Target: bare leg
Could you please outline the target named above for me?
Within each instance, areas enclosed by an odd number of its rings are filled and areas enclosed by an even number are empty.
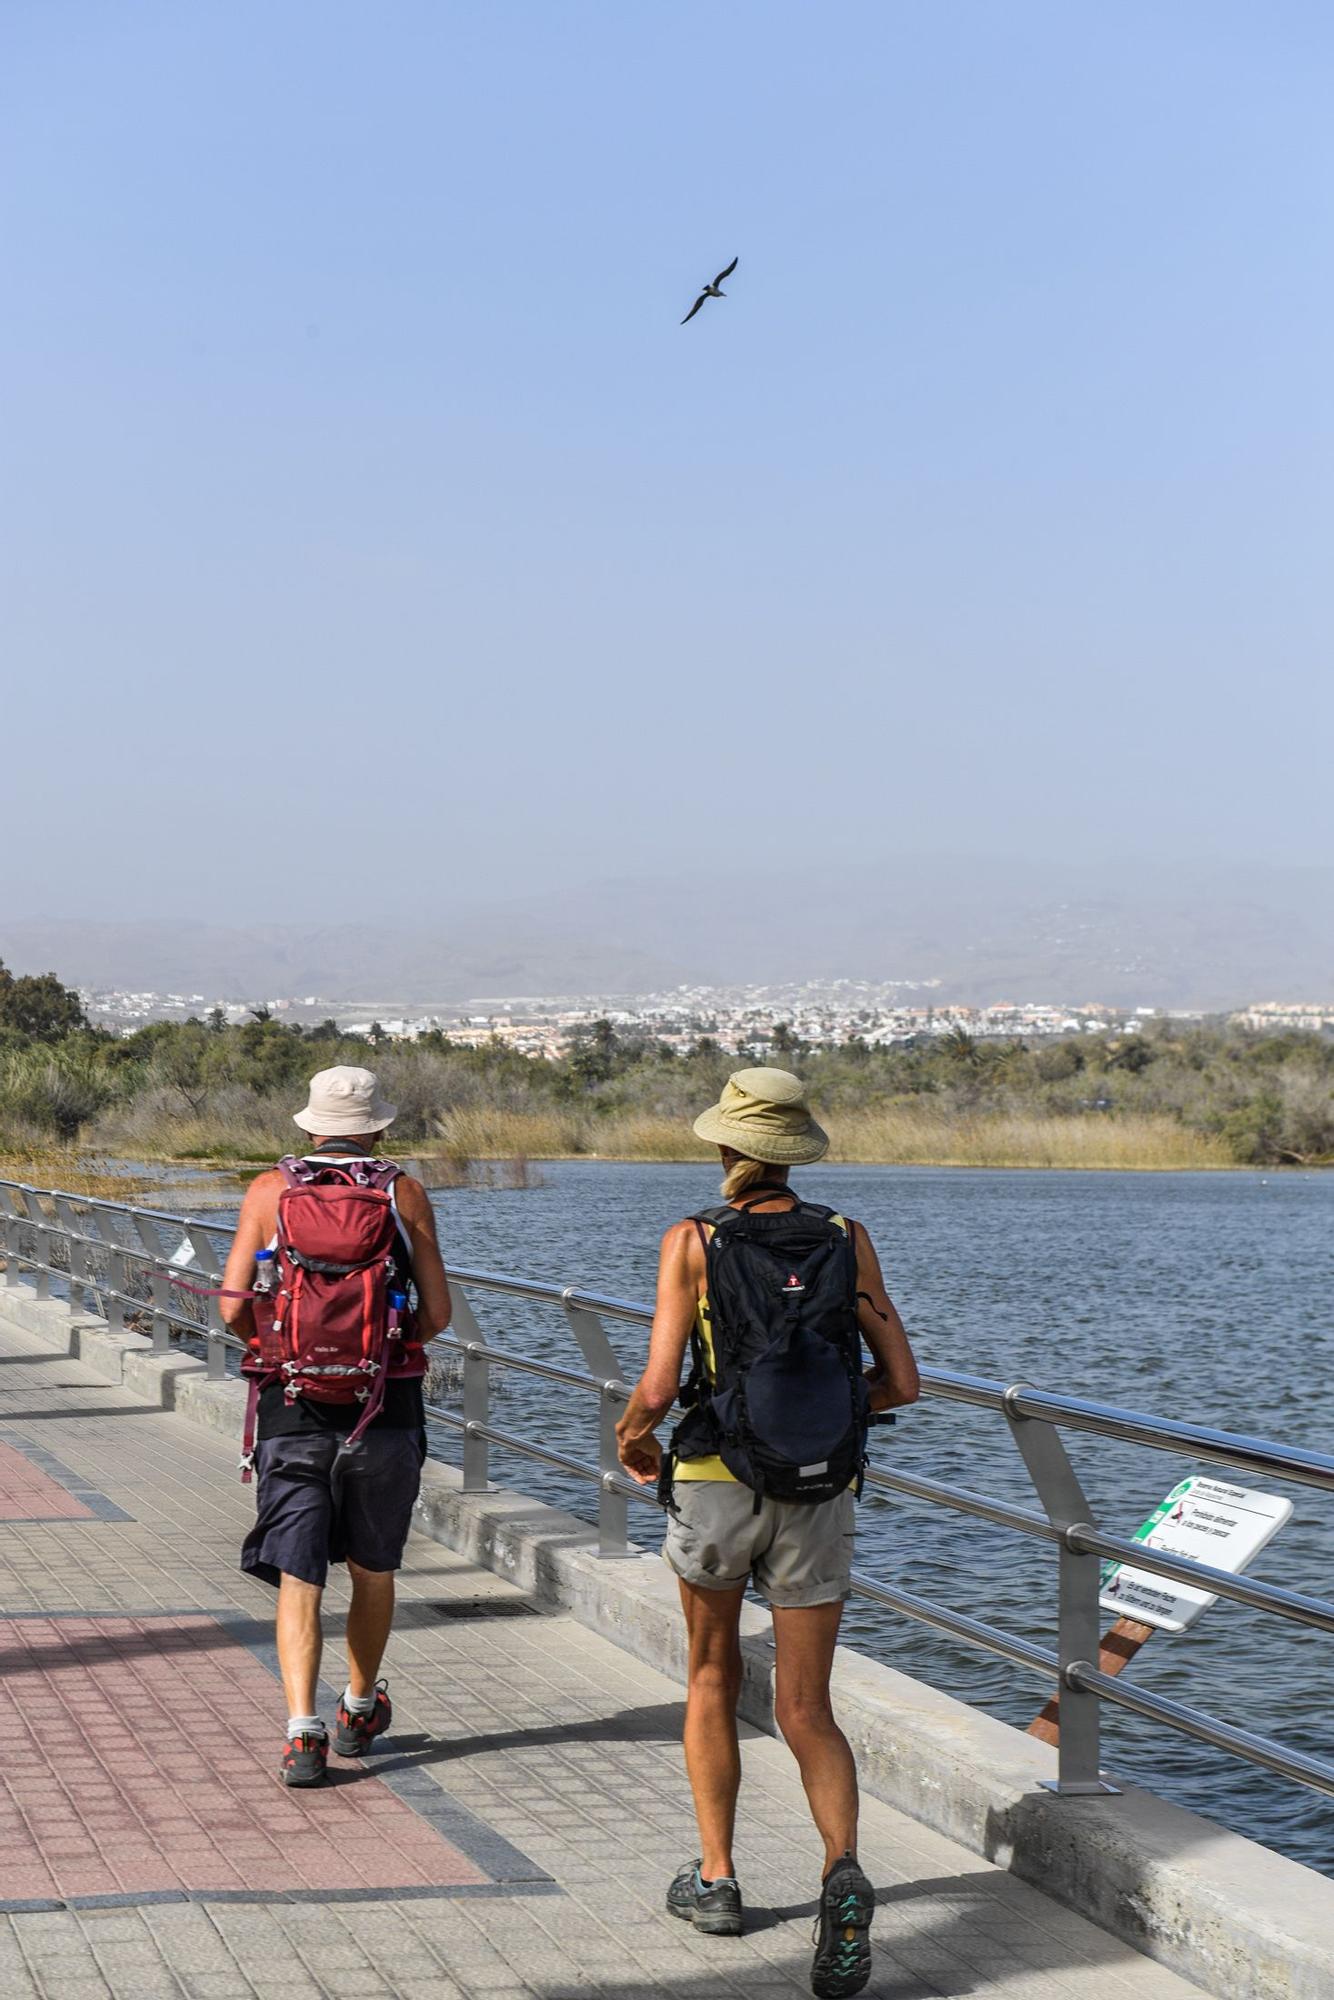
[[[826,1847],[825,1872],[845,1852],[856,1853],[858,1797],[855,1763],[849,1746],[834,1718],[829,1693],[829,1681],[842,1611],[841,1602],[807,1608],[772,1608],[776,1649],[775,1716],[784,1737],[797,1760],[812,1815]]]
[[[353,1697],[362,1698],[372,1695],[388,1639],[395,1607],[395,1576],[393,1571],[370,1571],[349,1560],[348,1567],[352,1590],[346,1628],[349,1674],[348,1684]]]
[[[280,1580],[276,1627],[276,1638],[280,1669],[290,1716],[310,1716],[316,1714],[316,1692],[322,1649],[321,1613],[322,1588],[283,1572]]]
[[[738,1624],[745,1585],[732,1590],[706,1590],[680,1582],[689,1646],[688,1687],[684,1735],[685,1762],[692,1789],[701,1842],[700,1872],[706,1880],[734,1874],[732,1843],[741,1772],[735,1710],[742,1682]]]

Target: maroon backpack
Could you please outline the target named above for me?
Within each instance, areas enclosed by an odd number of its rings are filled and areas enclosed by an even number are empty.
[[[242,1368],[250,1383],[242,1463],[243,1479],[250,1477],[260,1392],[279,1382],[289,1405],[299,1395],[313,1402],[364,1405],[346,1441],[355,1443],[381,1409],[387,1380],[420,1377],[427,1366],[398,1272],[399,1222],[390,1190],[403,1169],[392,1163],[373,1159],[342,1161],[288,1157],[277,1163],[286,1183],[279,1197],[272,1290],[255,1292],[252,1302],[256,1330]]]

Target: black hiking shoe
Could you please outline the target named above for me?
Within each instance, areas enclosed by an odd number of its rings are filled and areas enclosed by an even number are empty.
[[[322,1784],[326,1781],[328,1752],[329,1748],[327,1735],[322,1730],[318,1732],[305,1732],[287,1740],[282,1763],[283,1784],[288,1787],[310,1787]]]
[[[873,1887],[853,1856],[847,1853],[832,1866],[822,1886],[814,1939],[816,1947],[811,1976],[812,1991],[818,2000],[840,2000],[860,1993],[867,1984],[872,1970],[869,1932],[876,1904]]]
[[[348,1710],[342,1697],[338,1702],[333,1748],[340,1757],[356,1757],[363,1754],[374,1737],[389,1728],[392,1718],[392,1705],[386,1691],[387,1682],[381,1680],[376,1685],[374,1709],[367,1715]]]
[[[696,1929],[708,1935],[735,1936],[742,1933],[742,1902],[738,1883],[734,1877],[720,1877],[707,1884],[703,1883],[697,1862],[682,1866],[668,1889],[666,1903],[669,1912],[692,1923]]]

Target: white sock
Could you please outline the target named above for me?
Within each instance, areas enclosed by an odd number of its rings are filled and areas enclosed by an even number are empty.
[[[353,1696],[349,1685],[344,1691],[343,1704],[350,1714],[368,1716],[373,1713],[376,1703],[376,1693],[374,1689],[367,1696]]]
[[[302,1734],[313,1734],[322,1736],[327,1734],[326,1728],[320,1717],[313,1716],[294,1716],[289,1718],[287,1733],[289,1740],[294,1740]]]

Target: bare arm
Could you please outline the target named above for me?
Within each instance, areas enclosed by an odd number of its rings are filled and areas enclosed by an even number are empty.
[[[395,1185],[395,1195],[399,1214],[410,1241],[414,1281],[418,1298],[418,1335],[423,1342],[431,1340],[448,1327],[452,1314],[452,1301],[438,1242],[434,1214],[424,1187],[414,1178],[402,1174]]]
[[[917,1364],[899,1315],[887,1293],[877,1254],[864,1227],[850,1221],[857,1254],[858,1322],[862,1336],[874,1359],[875,1366],[866,1373],[873,1412],[910,1404],[918,1399],[921,1390]]]
[[[221,1283],[224,1293],[247,1293],[253,1282],[256,1252],[270,1242],[276,1223],[276,1207],[283,1176],[273,1171],[259,1175],[247,1191],[242,1204],[236,1232],[228,1254]],[[220,1302],[220,1314],[225,1324],[242,1338],[249,1338],[255,1331],[251,1303],[249,1297],[223,1296]]]
[[[647,1364],[616,1429],[621,1463],[635,1480],[645,1485],[657,1478],[662,1451],[652,1432],[672,1408],[677,1394],[686,1348],[697,1311],[703,1267],[703,1252],[694,1225],[685,1221],[670,1228],[662,1239],[655,1310]]]

